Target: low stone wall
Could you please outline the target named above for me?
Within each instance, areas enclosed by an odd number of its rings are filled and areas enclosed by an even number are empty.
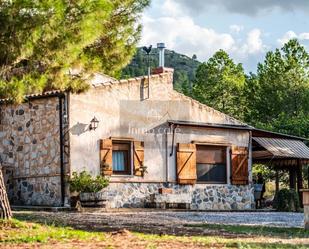
[[[223,185],[216,185],[196,184],[195,186],[187,185],[169,184],[168,187],[173,189],[173,193],[170,198],[173,198],[178,195],[182,197],[187,196],[190,198],[188,201],[192,210],[247,210],[254,209],[255,205],[253,192],[253,188],[251,186]],[[111,183],[107,188],[103,190],[102,194],[107,200],[107,207],[112,208],[125,208],[130,207],[137,208],[144,207],[145,203],[149,202],[152,194],[158,194],[159,188],[166,187],[162,184],[156,183]],[[167,193],[164,199],[168,199],[168,195]],[[174,199],[170,201],[175,203]]]

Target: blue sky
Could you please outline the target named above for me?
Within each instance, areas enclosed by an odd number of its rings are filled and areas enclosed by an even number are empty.
[[[190,56],[196,54],[199,61],[205,61],[215,52],[220,48],[226,50],[236,62],[243,63],[246,72],[252,71],[255,72],[257,63],[263,60],[266,52],[282,46],[282,44],[291,38],[298,38],[308,51],[309,45],[309,0],[152,0],[151,6],[145,11],[142,18],[143,29],[142,38],[139,45],[156,45],[157,42],[165,42],[168,48]]]

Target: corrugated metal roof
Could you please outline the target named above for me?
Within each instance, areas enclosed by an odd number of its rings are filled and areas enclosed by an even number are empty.
[[[294,158],[305,159],[309,159],[309,149],[303,142],[299,140],[289,139],[273,138],[257,137],[253,137],[253,139],[273,155],[278,157],[285,158]]]

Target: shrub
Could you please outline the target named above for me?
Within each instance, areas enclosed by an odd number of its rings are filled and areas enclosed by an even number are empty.
[[[289,211],[287,212],[294,211],[299,211],[300,209],[300,203],[298,193],[293,189],[283,189],[279,190],[275,197],[274,204],[274,208],[278,209],[276,210],[279,211]]]
[[[80,192],[93,193],[98,192],[109,185],[109,181],[106,177],[100,176],[93,177],[88,173],[85,171],[80,172],[82,173],[73,172],[73,177],[69,180],[70,186],[70,191],[73,192],[75,191]]]

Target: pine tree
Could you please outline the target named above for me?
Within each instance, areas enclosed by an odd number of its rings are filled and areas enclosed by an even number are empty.
[[[241,64],[235,64],[234,62],[225,51],[219,50],[206,62],[199,66],[196,72],[196,78],[194,82],[192,94],[195,99],[227,114],[229,114],[237,118],[242,119],[244,110],[243,99],[243,89],[245,81],[245,76],[243,68]]]
[[[263,63],[259,63],[256,75],[252,74],[247,78],[246,85],[248,113],[246,115],[246,121],[252,124],[263,128],[270,129],[280,132],[292,134],[300,136],[308,136],[309,124],[308,126],[309,114],[309,54],[305,49],[295,38],[288,42],[280,49],[268,52]]]
[[[141,29],[139,22],[140,15],[143,9],[149,4],[149,0],[93,0],[89,1],[81,0],[72,1],[64,0],[45,0],[41,1],[25,0],[3,0],[0,4],[0,98],[11,98],[16,101],[23,101],[23,94],[46,91],[52,89],[68,90],[78,92],[87,89],[88,85],[82,77],[72,77],[69,70],[78,69],[85,75],[95,71],[100,71],[116,77],[120,70],[128,63],[135,50],[135,46],[139,38]]]

